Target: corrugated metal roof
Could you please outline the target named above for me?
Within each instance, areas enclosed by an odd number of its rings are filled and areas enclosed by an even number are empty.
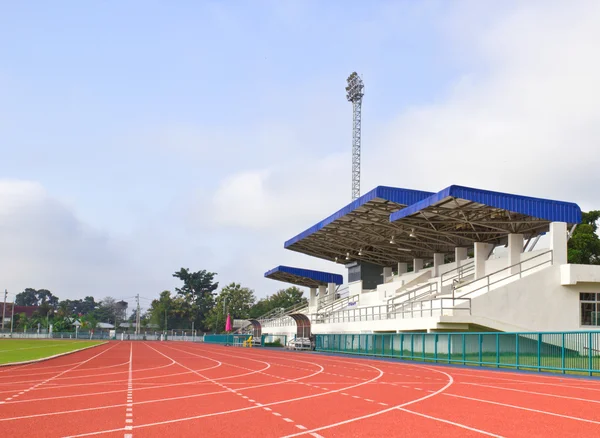
[[[573,203],[503,193],[452,185],[441,191],[417,202],[405,208],[390,215],[390,221],[393,222],[411,215],[442,201],[448,198],[462,199],[487,206],[521,214],[534,218],[555,222],[565,222],[569,224],[576,224],[581,222],[581,209]]]
[[[319,285],[325,285],[329,283],[335,283],[337,286],[343,284],[343,279],[342,275],[331,273],[300,268],[279,265],[264,274],[266,278],[282,281],[289,283],[307,287],[316,287]]]
[[[392,202],[399,205],[399,208],[413,204],[434,194],[430,192],[383,186],[379,186],[365,194],[336,212],[298,235],[285,242],[284,247],[286,248],[318,231],[324,227],[352,212],[368,202],[377,199]]]

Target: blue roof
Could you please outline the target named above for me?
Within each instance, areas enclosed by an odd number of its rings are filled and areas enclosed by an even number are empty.
[[[411,215],[435,204],[447,198],[463,199],[488,206],[513,212],[536,218],[554,222],[565,222],[569,224],[576,224],[581,222],[581,210],[576,204],[572,203],[503,193],[452,185],[441,191],[411,205],[390,215],[390,221],[393,222]]]
[[[277,266],[264,274],[265,277],[290,283],[308,287],[316,287],[319,285],[325,285],[329,283],[334,283],[338,285],[343,284],[343,275],[306,269],[286,266]]]
[[[365,194],[336,212],[298,235],[285,242],[284,247],[286,248],[316,232],[335,221],[347,215],[362,206],[368,202],[376,199],[380,199],[398,204],[402,207],[410,205],[422,200],[434,194],[430,192],[383,186],[379,186]]]

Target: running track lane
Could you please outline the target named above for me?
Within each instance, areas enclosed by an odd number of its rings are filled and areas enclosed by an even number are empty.
[[[244,435],[265,437],[430,436],[460,437],[481,436],[513,437],[558,436],[595,436],[600,428],[600,380],[582,379],[419,364],[272,350],[250,349],[172,342],[118,342],[26,367],[11,367],[0,373],[0,428],[5,435],[35,437],[94,436],[123,437],[205,436],[224,437]]]

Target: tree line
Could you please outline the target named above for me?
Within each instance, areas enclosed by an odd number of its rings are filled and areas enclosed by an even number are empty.
[[[280,290],[270,296],[257,300],[253,290],[234,282],[218,290],[220,285],[215,279],[216,273],[203,270],[192,272],[186,268],[182,268],[172,275],[181,281],[181,286],[172,291],[166,290],[160,293],[158,298],[152,300],[149,309],[140,315],[140,328],[163,331],[167,329],[196,330],[200,332],[223,332],[225,328],[226,315],[230,314],[232,319],[257,318],[275,309],[308,304],[300,288],[294,287]],[[13,319],[14,329],[21,330],[34,330],[39,327],[45,329],[52,325],[54,332],[65,332],[74,331],[76,320],[82,330],[93,330],[101,323],[109,323],[117,327],[124,322],[134,323],[137,319],[135,308],[127,318],[117,300],[109,296],[98,301],[92,296],[74,300],[67,299],[61,300],[47,289],[27,288],[15,297],[15,306],[37,306],[31,317],[22,312],[15,314]],[[8,311],[6,317],[11,317]]]

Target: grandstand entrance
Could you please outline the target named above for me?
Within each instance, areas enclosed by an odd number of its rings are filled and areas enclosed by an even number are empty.
[[[296,322],[297,328],[297,332],[296,334],[297,338],[310,338],[311,334],[311,329],[310,320],[306,314],[297,313],[289,315]]]
[[[260,322],[257,320],[252,319],[248,320],[252,326],[252,333],[253,339],[261,339],[262,333],[262,328]]]

